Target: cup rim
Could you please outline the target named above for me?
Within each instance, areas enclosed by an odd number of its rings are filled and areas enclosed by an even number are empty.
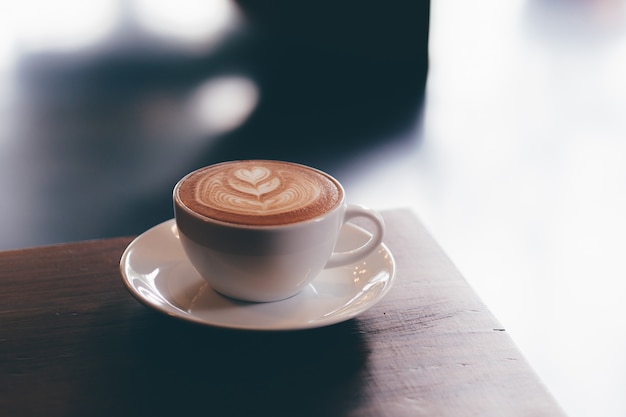
[[[239,160],[230,160],[204,166],[196,169],[188,173],[177,182],[173,189],[173,197],[175,209],[175,216],[178,209],[182,210],[193,219],[200,222],[213,224],[225,227],[250,230],[262,230],[283,229],[305,225],[317,222],[333,213],[341,208],[345,205],[345,190],[342,184],[336,178],[324,171],[310,166],[294,162],[281,160],[263,159],[243,159]],[[179,190],[183,182],[189,177],[199,171],[214,166],[247,161],[252,161],[281,163],[298,166],[314,171],[330,179],[337,187],[341,193],[341,197],[333,207],[314,217],[294,222],[280,224],[262,225],[245,224],[225,221],[206,216],[191,209],[182,201],[179,194]]]

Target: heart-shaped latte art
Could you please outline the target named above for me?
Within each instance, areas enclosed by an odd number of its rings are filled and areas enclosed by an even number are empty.
[[[323,174],[309,168],[287,163],[268,161],[236,161],[232,163],[218,164],[198,172],[188,179],[183,185],[188,184],[189,196],[185,195],[185,203],[189,202],[191,209],[210,218],[242,224],[277,224],[290,223],[315,217],[339,202],[342,195],[339,188]],[[187,192],[181,188],[181,195]]]
[[[257,197],[271,192],[277,189],[281,184],[279,177],[270,177],[272,173],[269,169],[262,167],[254,167],[251,169],[239,169],[234,172],[235,179],[233,178],[228,181],[230,186],[234,189],[242,193]]]
[[[228,174],[224,172],[218,175],[208,177],[199,183],[196,198],[205,204],[230,212],[253,215],[268,215],[295,210],[305,206],[316,200],[321,192],[319,185],[304,177],[293,176],[286,172],[261,166],[251,166],[244,168],[239,168]]]
[[[271,171],[267,168],[263,167],[254,167],[251,169],[239,169],[235,170],[234,175],[241,180],[249,183],[255,185],[259,182],[267,178],[271,175]]]

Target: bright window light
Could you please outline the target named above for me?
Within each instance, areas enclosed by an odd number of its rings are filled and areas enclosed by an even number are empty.
[[[214,134],[226,132],[239,126],[246,120],[255,108],[258,102],[259,94],[257,86],[250,79],[239,76],[229,76],[210,79],[199,86],[192,96],[190,103],[190,111],[195,125],[204,133]]]
[[[190,46],[212,45],[216,42],[236,24],[238,15],[236,6],[229,0],[135,0],[134,5],[138,21],[149,32],[175,40]]]
[[[70,51],[94,44],[110,33],[119,16],[119,2],[114,0],[91,0],[87,2],[79,0],[57,0],[48,2],[35,0],[21,0],[11,4],[8,14],[12,24],[13,37],[12,41],[19,50],[24,51],[52,50],[63,51]]]

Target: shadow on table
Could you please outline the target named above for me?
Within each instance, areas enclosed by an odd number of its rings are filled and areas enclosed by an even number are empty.
[[[363,374],[367,364],[368,351],[355,320],[320,329],[279,333],[254,333],[209,329],[151,314],[140,325],[136,326],[119,353],[125,356],[124,363],[130,366],[124,368],[103,370],[102,389],[112,393],[110,409],[100,411],[105,415],[141,415],[168,416],[192,413],[235,416],[265,415],[280,416],[325,416],[344,415],[347,410],[363,401]]]

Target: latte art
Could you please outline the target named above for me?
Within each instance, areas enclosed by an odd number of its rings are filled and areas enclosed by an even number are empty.
[[[296,164],[274,161],[235,161],[208,167],[192,173],[183,181],[179,190],[179,195],[183,203],[191,210],[204,216],[231,223],[258,225],[274,225],[302,221],[314,218],[333,208],[341,201],[342,195],[340,186],[332,179],[319,171]]]
[[[268,168],[255,166],[251,169],[238,169],[234,171],[232,176],[220,175],[207,176],[199,180],[195,192],[195,200],[203,204],[225,211],[244,214],[267,215],[289,212],[311,204],[318,199],[322,191],[321,185],[303,177],[294,178],[289,172],[276,169],[272,171]]]

